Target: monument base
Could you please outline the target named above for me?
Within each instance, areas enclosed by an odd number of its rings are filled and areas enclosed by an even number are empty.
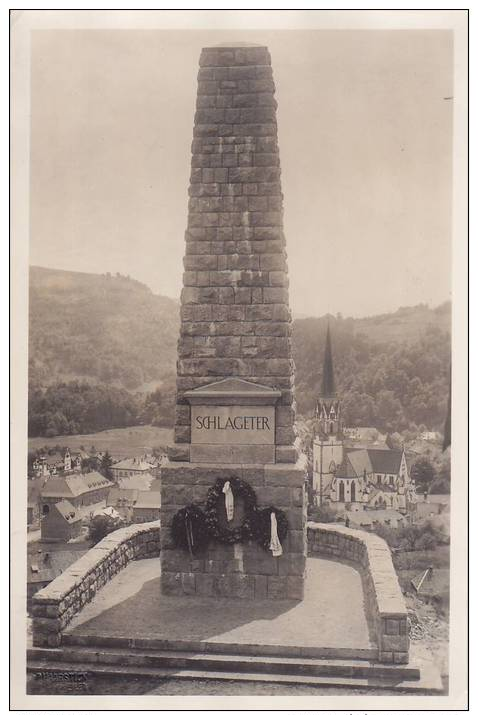
[[[306,555],[306,520],[305,457],[294,464],[263,464],[255,465],[231,464],[223,465],[187,462],[172,462],[162,468],[161,547],[161,590],[167,595],[253,599],[303,599]],[[283,554],[275,557],[271,551],[252,541],[233,544],[224,544],[212,539],[205,549],[191,553],[176,546],[172,540],[171,527],[174,515],[187,505],[204,506],[208,492],[218,478],[229,480],[234,477],[248,483],[256,493],[258,508],[277,507],[287,516],[288,532],[282,544]]]

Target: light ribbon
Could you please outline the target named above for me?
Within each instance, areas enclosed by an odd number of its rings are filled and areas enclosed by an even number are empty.
[[[275,513],[271,511],[271,539],[269,548],[272,552],[273,557],[281,556],[283,552],[281,544],[279,540],[277,529],[277,521]]]
[[[225,495],[225,502],[226,516],[228,522],[232,520],[234,516],[234,499],[232,489],[229,481],[226,481],[224,485],[222,490]]]

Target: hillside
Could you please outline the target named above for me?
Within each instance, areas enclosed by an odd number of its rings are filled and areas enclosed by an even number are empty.
[[[299,412],[307,415],[312,412],[320,382],[326,326],[330,321],[333,346],[336,383],[341,395],[344,417],[347,424],[361,426],[373,425],[386,431],[412,429],[421,425],[443,431],[448,396],[450,357],[451,305],[447,303],[434,309],[422,305],[400,309],[394,313],[358,319],[327,316],[294,321],[293,346],[296,368],[296,389]]]
[[[136,391],[149,383],[159,383],[163,377],[172,371],[175,365],[179,307],[174,300],[153,294],[149,288],[139,282],[123,276],[99,275],[32,267],[30,271],[30,301],[29,354],[30,384],[45,385],[60,380],[80,379],[114,385]]]
[[[32,267],[30,271],[30,436],[65,434],[138,424],[152,424],[163,427],[170,426],[173,414],[174,375],[179,316],[178,302],[155,294],[143,284],[124,276],[98,275]],[[327,316],[296,319],[293,326],[293,347],[296,364],[296,388],[299,413],[312,414],[320,382],[326,322],[331,324],[336,379],[343,401],[344,415],[348,425],[374,425],[385,430],[402,431],[423,425],[430,429],[443,429],[448,394],[451,305],[446,303],[433,310],[424,305],[400,309],[394,313],[358,319]],[[101,390],[91,389],[95,383],[101,385]],[[152,395],[132,395],[141,392]]]

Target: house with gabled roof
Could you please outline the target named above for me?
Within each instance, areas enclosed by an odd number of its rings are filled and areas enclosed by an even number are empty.
[[[146,492],[139,492],[136,502],[133,507],[133,519],[134,523],[141,523],[158,520],[160,518],[161,502],[161,495],[160,491],[150,491]]]
[[[48,511],[41,520],[41,537],[42,541],[62,541],[67,542],[81,535],[82,521],[82,516],[79,510],[75,507],[67,500],[64,499],[48,507]]]
[[[109,491],[113,485],[110,481],[98,472],[90,472],[84,474],[76,473],[72,473],[62,477],[51,477],[44,485],[42,489],[41,496],[42,515],[47,514],[50,506],[66,498],[73,506],[78,508],[106,502],[107,496]]]

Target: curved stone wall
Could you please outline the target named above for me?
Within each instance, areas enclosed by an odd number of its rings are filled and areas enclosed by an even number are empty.
[[[160,554],[160,521],[141,524],[136,524],[113,532],[80,558],[62,574],[33,597],[33,646],[54,647],[60,645],[61,632],[86,603],[92,600],[97,592],[132,560],[155,557]],[[409,647],[407,612],[387,543],[374,534],[352,529],[335,524],[319,524],[310,521],[307,525],[309,554],[319,554],[335,559],[355,562],[361,567],[368,609],[377,635],[380,661],[391,663],[407,663]]]
[[[97,592],[132,560],[155,557],[160,555],[160,520],[152,522],[132,525],[113,532],[107,536],[80,558],[47,586],[34,595],[32,608],[33,622],[33,646],[54,647],[60,645],[61,632],[71,620],[88,602],[92,600]]]
[[[408,615],[388,546],[384,540],[374,534],[334,524],[321,524],[309,522],[307,526],[309,554],[319,554],[339,560],[348,560],[358,563],[362,570],[367,607],[377,635],[380,662],[407,664],[409,657]]]

